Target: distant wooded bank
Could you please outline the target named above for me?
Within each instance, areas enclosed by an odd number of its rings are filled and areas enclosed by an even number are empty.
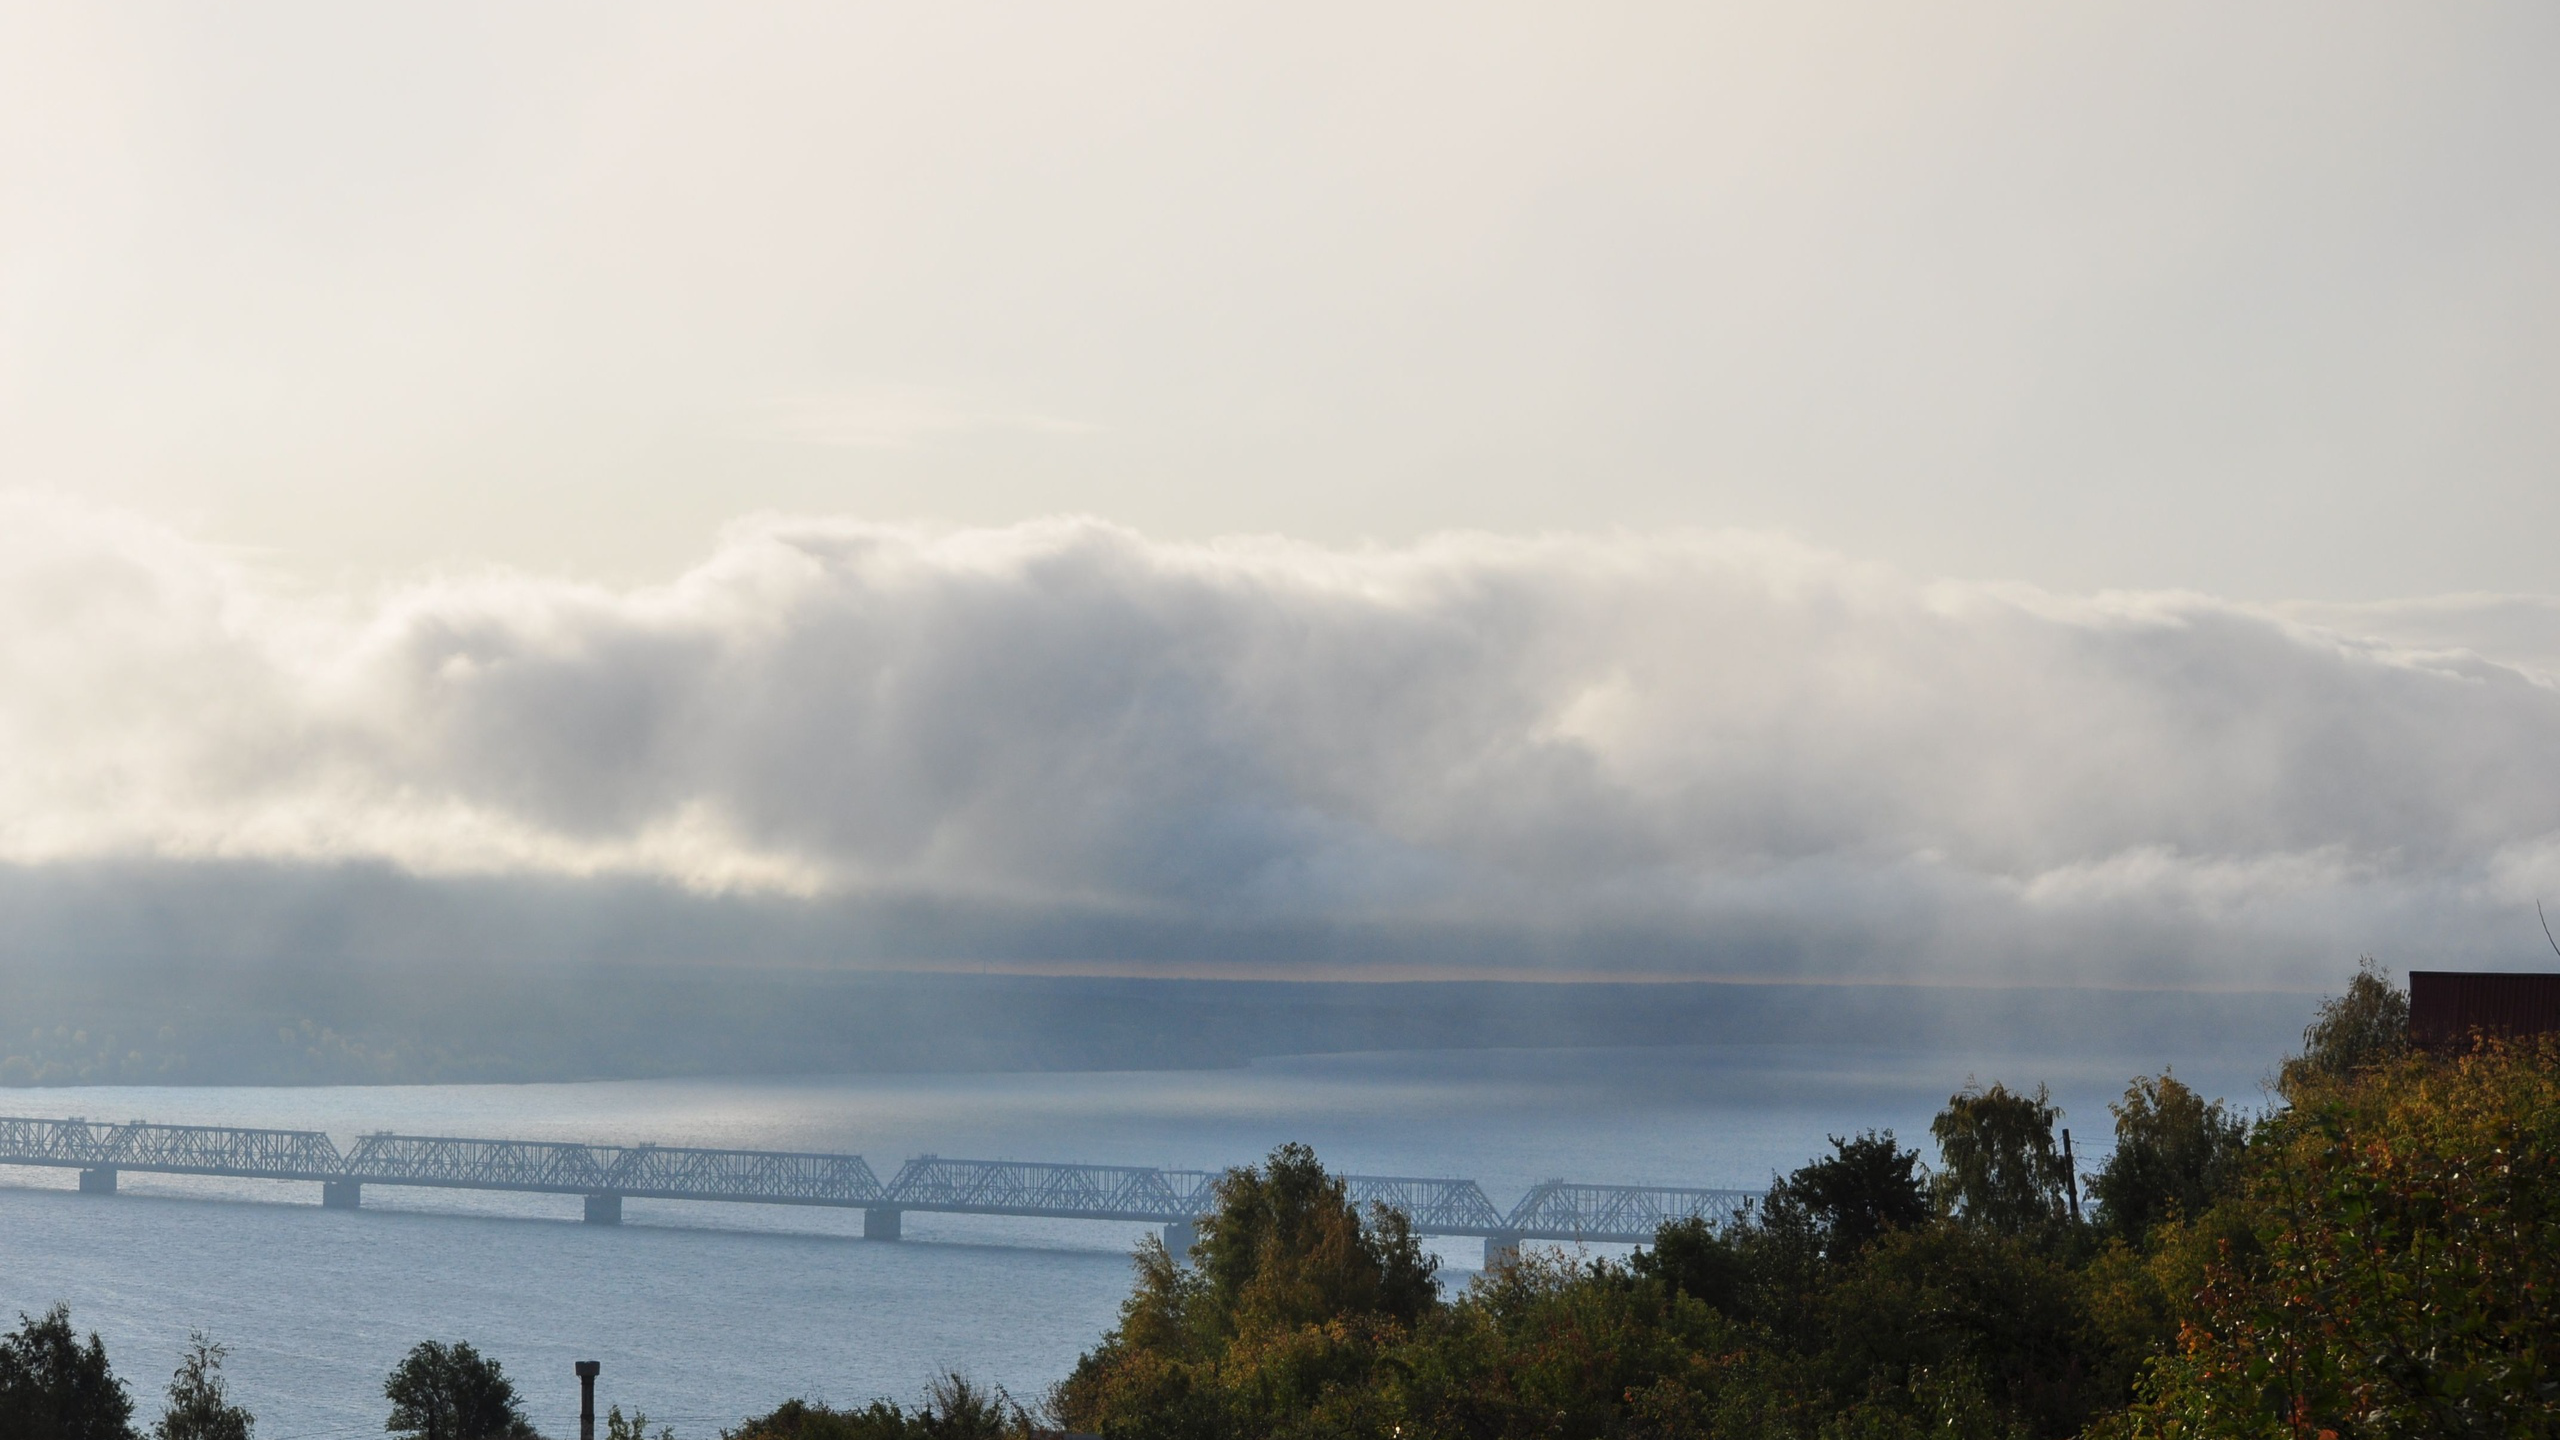
[[[0,967],[0,1085],[472,1083],[764,1074],[1220,1068],[1272,1056],[1385,1050],[1808,1043],[1923,1049],[1991,1039],[2005,1048],[2266,1055],[2282,1046],[2308,1003],[2304,995],[1727,983],[1315,982],[1087,978],[673,965],[168,966],[137,963]]]

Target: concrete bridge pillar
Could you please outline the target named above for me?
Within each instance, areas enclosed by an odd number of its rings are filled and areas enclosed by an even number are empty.
[[[588,1224],[619,1226],[623,1219],[623,1196],[617,1193],[597,1193],[584,1196],[583,1222]]]
[[[1192,1220],[1171,1222],[1163,1227],[1161,1239],[1165,1249],[1177,1260],[1185,1260],[1198,1239],[1197,1221]]]
[[[1520,1235],[1505,1233],[1496,1233],[1485,1238],[1483,1249],[1483,1269],[1489,1272],[1515,1263],[1519,1260]]]
[[[78,1193],[110,1195],[117,1193],[117,1170],[110,1166],[83,1169],[78,1173]]]
[[[352,1210],[360,1208],[361,1200],[361,1182],[355,1180],[323,1181],[322,1204],[324,1208]]]
[[[888,1207],[871,1207],[864,1210],[864,1238],[872,1240],[898,1241],[901,1237],[902,1210]]]

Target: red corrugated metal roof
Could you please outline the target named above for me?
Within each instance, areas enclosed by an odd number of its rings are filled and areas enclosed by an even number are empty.
[[[2427,972],[2413,971],[2409,973],[2410,1037],[2413,1044],[2431,1048],[2462,1044],[2475,1031],[2508,1036],[2530,1036],[2560,1032],[2560,973]]]

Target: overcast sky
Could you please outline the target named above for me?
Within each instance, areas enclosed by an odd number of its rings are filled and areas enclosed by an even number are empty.
[[[2560,11],[2548,6],[663,6],[0,7],[0,821],[1,909],[76,952],[75,877],[245,875],[294,893],[355,870],[416,886],[533,885],[599,935],[637,887],[757,946],[885,964],[1001,913],[1007,951],[1048,961],[1393,965],[1428,950],[1599,973],[1984,975],[2167,984],[2304,982],[2372,950],[2404,961],[2528,962],[2532,897],[2560,884],[2560,292]],[[938,916],[888,939],[866,919],[900,905]],[[380,950],[354,901],[337,945]]]

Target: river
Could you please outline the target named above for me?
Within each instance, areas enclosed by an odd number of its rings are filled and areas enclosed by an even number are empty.
[[[468,1339],[504,1363],[546,1435],[575,1434],[574,1359],[601,1360],[600,1397],[700,1440],[789,1396],[911,1399],[944,1368],[1036,1398],[1113,1322],[1140,1226],[909,1214],[902,1244],[861,1241],[859,1212],[630,1200],[621,1229],[581,1226],[578,1198],[366,1187],[362,1212],[322,1211],[317,1186],[126,1174],[115,1198],[77,1195],[71,1172],[0,1168],[0,1313],[69,1302],[77,1326],[100,1331],[147,1420],[190,1329],[230,1347],[227,1375],[269,1440],[381,1435],[381,1377],[418,1339]],[[1539,1179],[1760,1188],[1843,1132],[1889,1126],[1927,1154],[1928,1118],[1967,1077],[2053,1087],[2089,1166],[2104,1152],[2108,1101],[2165,1058],[2202,1090],[2254,1107],[2271,1056],[2127,1056],[1732,1045],[1692,1048],[1400,1052],[1291,1058],[1214,1071],[875,1076],[491,1086],[38,1089],[0,1095],[15,1114],[326,1129],[343,1145],[364,1130],[863,1152],[884,1176],[912,1154],[1211,1168],[1253,1160],[1284,1140],[1303,1140],[1340,1170],[1474,1177],[1501,1208]],[[1480,1257],[1476,1241],[1451,1240],[1443,1248],[1445,1278],[1462,1285]]]

